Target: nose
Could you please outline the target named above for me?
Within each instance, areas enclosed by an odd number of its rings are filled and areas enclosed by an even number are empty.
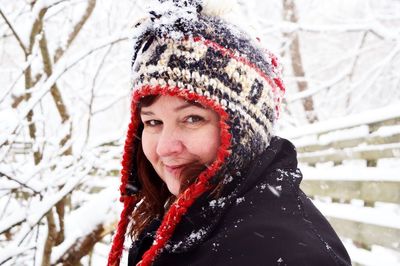
[[[174,127],[170,127],[164,126],[162,131],[158,140],[156,151],[158,155],[158,156],[163,157],[169,156],[181,153],[183,150],[184,146],[182,142],[182,139],[178,130]]]

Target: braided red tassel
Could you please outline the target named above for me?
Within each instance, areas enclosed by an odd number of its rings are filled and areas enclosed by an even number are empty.
[[[120,201],[124,203],[124,207],[122,213],[121,211],[120,220],[118,224],[117,231],[114,237],[112,246],[109,254],[107,266],[117,266],[119,265],[124,243],[126,230],[129,223],[129,216],[132,212],[136,205],[138,200],[136,196],[126,196],[126,187],[130,170],[131,169],[133,146],[134,141],[138,123],[135,118],[136,116],[136,106],[133,100],[132,102],[131,109],[131,121],[128,127],[127,137],[125,142],[123,158],[122,159],[121,182],[120,189],[121,195]]]
[[[117,232],[114,237],[112,246],[109,254],[107,266],[118,266],[120,263],[120,259],[122,254],[124,241],[125,239],[125,234],[129,221],[128,217],[132,212],[137,202],[137,198],[134,196],[126,196],[124,199],[124,208],[121,214],[119,224],[118,222]]]

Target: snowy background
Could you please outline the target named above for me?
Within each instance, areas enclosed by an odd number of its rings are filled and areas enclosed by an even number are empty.
[[[77,265],[79,261],[84,265],[105,265],[110,243],[121,205],[118,201],[118,179],[122,147],[129,116],[130,72],[132,45],[130,38],[133,26],[143,15],[143,1],[127,0],[112,1],[100,0],[18,0],[0,2],[0,250],[0,265]],[[377,246],[353,241],[344,232],[343,239],[355,265],[400,265],[400,163],[400,0],[241,0],[233,10],[232,21],[261,39],[263,45],[281,58],[287,90],[284,109],[277,127],[277,134],[291,139],[298,148],[301,165],[306,181],[356,182],[375,185],[379,200],[387,197],[394,202],[370,202],[360,199],[339,201],[332,195],[314,196],[315,203],[327,217],[351,221],[358,225],[370,224],[389,233],[388,237],[374,233]],[[397,239],[387,245],[378,239],[391,237]],[[389,187],[381,189],[386,182]]]

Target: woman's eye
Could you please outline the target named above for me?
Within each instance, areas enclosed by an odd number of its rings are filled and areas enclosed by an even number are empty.
[[[150,127],[154,127],[159,125],[163,123],[162,122],[157,120],[147,120],[149,121],[145,121],[144,124],[146,126]]]
[[[204,118],[200,116],[196,115],[190,115],[192,116],[188,116],[186,120],[186,122],[190,123],[193,124],[191,123],[196,123],[204,121]]]

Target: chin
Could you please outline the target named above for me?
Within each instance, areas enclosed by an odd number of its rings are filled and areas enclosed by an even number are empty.
[[[179,191],[177,190],[173,190],[169,189],[170,193],[174,195],[174,196],[178,196],[179,195]]]
[[[178,196],[180,192],[179,186],[175,186],[174,184],[170,185],[172,184],[168,185],[167,183],[167,187],[171,194],[176,195],[174,196]]]

